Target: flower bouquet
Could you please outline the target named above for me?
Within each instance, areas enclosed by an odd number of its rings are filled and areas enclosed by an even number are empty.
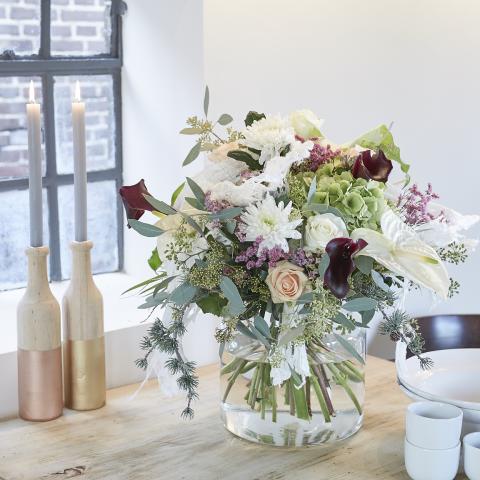
[[[163,318],[156,318],[142,344],[146,356],[137,362],[143,368],[160,361],[187,395],[186,417],[193,416],[192,402],[197,398],[198,380],[193,362],[186,360],[180,344],[189,320],[200,312],[220,317],[215,336],[221,347],[221,411],[227,430],[252,441],[277,445],[298,445],[331,442],[350,436],[362,426],[364,393],[365,329],[377,312],[384,319],[379,332],[406,343],[411,353],[417,356],[423,369],[431,363],[422,353],[423,342],[415,321],[400,307],[406,291],[417,288],[428,289],[444,300],[458,290],[458,283],[450,279],[444,262],[464,262],[473,243],[462,235],[479,217],[465,216],[437,204],[430,185],[424,193],[415,185],[409,187],[408,165],[402,161],[389,129],[383,125],[341,146],[327,139],[321,130],[322,122],[309,110],[297,111],[286,117],[249,112],[242,130],[231,129],[232,116],[223,113],[216,122],[208,119],[208,88],[204,103],[205,118],[191,117],[180,133],[198,137],[183,164],[189,164],[207,151],[203,170],[177,188],[169,204],[151,196],[143,181],[120,189],[130,227],[145,236],[156,237],[157,243],[148,261],[156,275],[135,287],[146,297],[140,308],[154,312],[162,306]],[[401,186],[388,180],[394,168],[403,176]],[[157,217],[154,224],[138,220],[147,210]]]

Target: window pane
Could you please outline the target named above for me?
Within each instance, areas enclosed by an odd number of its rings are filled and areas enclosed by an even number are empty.
[[[62,55],[83,56],[110,53],[110,41],[111,27],[110,16],[111,0],[52,0],[51,22],[51,47],[52,55]]]
[[[35,96],[38,102],[42,105],[42,99],[41,80],[38,78],[20,77],[0,77],[0,179],[20,177],[28,177],[28,144],[26,114],[26,103],[28,99],[28,94],[30,80],[34,80],[35,90]],[[45,172],[45,155],[44,153],[42,158],[43,166],[43,172]]]
[[[28,1],[22,0],[10,0],[5,2],[0,2],[0,54],[6,50],[12,50],[18,55],[30,55],[38,53],[40,45],[40,0],[32,0]]]
[[[108,75],[100,76],[60,77],[55,77],[55,120],[56,136],[57,170],[61,174],[73,172],[72,124],[71,115],[71,105],[73,94],[73,90],[76,80],[80,82],[82,99],[85,103],[86,113],[87,159],[87,167],[89,171],[111,168],[115,166],[115,148],[114,139],[115,127],[112,77]]]
[[[118,249],[117,236],[118,232],[117,219],[117,194],[114,181],[88,183],[88,237],[94,244],[92,251],[92,267],[94,274],[118,270]],[[70,244],[74,237],[74,216],[73,185],[59,187],[59,210],[62,277],[69,278],[71,270],[71,257]]]
[[[2,214],[0,216],[0,290],[10,289],[25,286],[27,277],[27,267],[25,251],[29,244],[29,205],[28,190],[13,190],[15,191],[0,192],[0,202]],[[44,190],[43,201],[43,233],[44,245],[48,245],[48,214],[46,197],[46,193]]]

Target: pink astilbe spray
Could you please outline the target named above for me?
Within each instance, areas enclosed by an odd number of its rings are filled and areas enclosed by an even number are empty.
[[[308,160],[308,170],[315,172],[320,166],[326,163],[330,162],[341,153],[340,150],[332,150],[330,144],[325,147],[318,144],[315,144],[310,152],[310,156]]]
[[[433,192],[432,185],[429,183],[425,192],[421,192],[416,184],[414,184],[404,193],[400,195],[397,202],[397,206],[401,211],[407,224],[414,226],[430,222],[442,215],[435,216],[428,212],[428,206],[431,201],[440,198],[437,194]]]

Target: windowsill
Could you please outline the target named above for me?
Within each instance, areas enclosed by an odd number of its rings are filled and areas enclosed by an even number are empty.
[[[134,291],[123,296],[121,293],[140,281],[127,273],[115,272],[95,275],[94,280],[104,298],[104,324],[105,332],[136,326],[145,321],[147,314],[146,310],[137,310],[138,305],[142,303],[141,299]],[[0,301],[2,317],[0,321],[0,354],[16,351],[17,347],[16,314],[17,305],[23,294],[25,289],[0,292]],[[69,281],[55,282],[50,283],[52,292],[60,303]]]

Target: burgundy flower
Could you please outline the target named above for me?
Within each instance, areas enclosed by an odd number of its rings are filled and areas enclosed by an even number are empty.
[[[366,246],[367,242],[362,239],[355,241],[349,238],[340,237],[331,240],[326,247],[326,252],[330,259],[329,265],[325,272],[324,279],[325,284],[337,298],[344,298],[349,290],[348,278],[351,274],[355,267],[352,256]]]
[[[138,183],[130,186],[123,186],[119,189],[119,193],[122,199],[126,213],[127,219],[132,219],[139,220],[145,211],[145,210],[152,211],[153,207],[148,202],[143,195],[150,195],[146,187],[143,178]]]
[[[360,153],[356,159],[352,169],[352,175],[356,178],[363,178],[367,180],[374,180],[385,183],[388,179],[390,173],[393,168],[393,164],[385,155],[381,149],[378,153],[373,153],[373,156],[371,150],[367,150]]]

